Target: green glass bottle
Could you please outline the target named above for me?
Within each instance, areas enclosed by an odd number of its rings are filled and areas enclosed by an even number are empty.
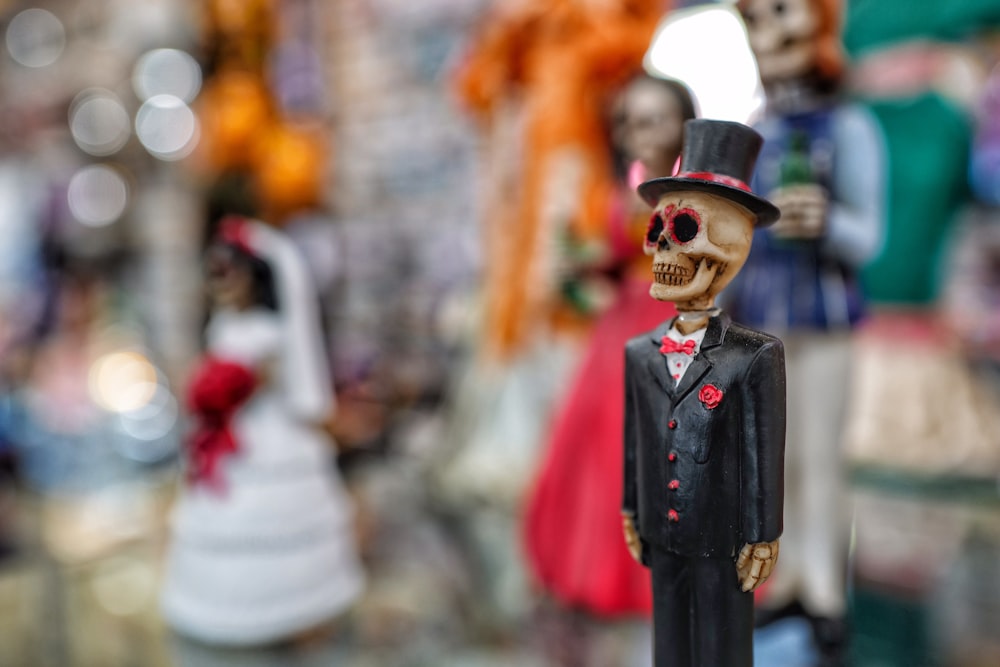
[[[810,139],[808,133],[800,129],[791,131],[788,143],[788,151],[781,164],[780,171],[780,182],[782,186],[801,184],[811,184],[816,182],[812,167],[810,155]]]

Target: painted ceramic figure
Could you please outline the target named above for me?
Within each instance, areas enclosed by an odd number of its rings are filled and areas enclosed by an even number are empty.
[[[364,579],[354,539],[352,503],[333,466],[333,445],[323,427],[334,404],[320,332],[316,300],[305,263],[296,247],[280,231],[257,222],[227,219],[207,258],[208,290],[214,302],[206,333],[207,356],[195,373],[187,400],[196,426],[189,440],[188,475],[172,514],[172,540],[167,556],[162,605],[167,623],[180,634],[205,642],[234,645],[264,644],[291,638],[324,624],[348,608],[361,592]]]
[[[778,555],[778,539],[782,530],[785,387],[783,346],[779,339],[733,322],[714,305],[716,296],[740,270],[750,251],[754,230],[776,222],[779,210],[748,187],[763,139],[751,129],[738,123],[709,120],[687,121],[680,174],[643,182],[638,193],[655,208],[646,237],[646,252],[653,256],[652,298],[675,303],[679,315],[626,345],[623,525],[631,554],[651,569],[654,625],[654,663],[656,667],[748,667],[752,666],[753,591],[769,577]]]
[[[602,616],[649,613],[652,608],[648,572],[636,564],[618,538],[620,521],[615,502],[621,497],[621,437],[624,415],[623,404],[607,397],[622,395],[624,362],[621,350],[629,339],[674,315],[673,304],[650,302],[648,292],[652,271],[642,251],[648,217],[648,206],[635,194],[635,187],[644,179],[671,175],[681,151],[683,123],[695,116],[694,101],[683,83],[641,75],[628,84],[622,94],[615,124],[616,143],[623,154],[623,181],[617,204],[609,216],[607,243],[611,255],[606,271],[617,275],[614,301],[598,319],[574,379],[555,412],[546,452],[536,481],[526,501],[524,539],[530,569],[544,589],[565,605]]]
[[[856,271],[879,250],[883,225],[884,148],[878,124],[866,109],[843,103],[837,93],[844,66],[839,31],[841,8],[840,0],[740,0],[739,5],[767,95],[764,118],[754,127],[765,137],[753,185],[781,210],[781,220],[770,229],[757,231],[745,269],[723,296],[726,307],[740,321],[781,337],[785,345],[788,382],[788,448],[786,456],[786,496],[782,564],[762,598],[758,621],[804,610],[815,628],[817,648],[834,665],[843,642],[846,603],[847,517],[842,446],[851,355],[852,331],[865,312]]]
[[[598,238],[615,185],[608,163],[608,142],[605,127],[605,104],[640,66],[656,27],[669,3],[659,0],[534,0],[530,2],[497,2],[464,61],[457,82],[458,94],[489,131],[488,181],[484,183],[485,201],[483,236],[488,251],[484,263],[485,326],[478,343],[488,358],[509,359],[523,352],[538,336],[580,328],[579,317],[560,300],[555,252],[557,237],[564,232],[583,243]]]

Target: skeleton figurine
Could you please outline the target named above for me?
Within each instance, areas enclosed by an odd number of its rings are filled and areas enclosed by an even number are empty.
[[[625,462],[623,520],[626,541],[633,556],[651,569],[654,613],[654,663],[656,667],[748,667],[752,666],[753,591],[768,578],[777,558],[782,523],[785,408],[784,355],[781,340],[734,323],[715,306],[715,296],[734,278],[748,256],[754,229],[777,221],[778,208],[752,193],[748,185],[762,140],[754,130],[737,123],[696,119],[686,123],[681,171],[677,176],[652,179],[639,186],[639,195],[655,208],[646,237],[647,254],[653,255],[654,282],[649,293],[654,299],[673,302],[680,314],[651,332],[630,340],[626,347]]]

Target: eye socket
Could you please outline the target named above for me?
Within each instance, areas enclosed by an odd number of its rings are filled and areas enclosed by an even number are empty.
[[[651,217],[647,229],[645,237],[645,243],[649,246],[655,246],[665,226],[664,220],[664,216],[669,217],[674,210],[675,206],[671,205],[664,209],[663,213],[655,212]]]
[[[647,245],[655,245],[664,227],[664,222],[659,213],[654,213],[650,219],[645,237],[645,241]]]
[[[700,220],[696,212],[690,209],[683,209],[671,218],[669,223],[670,234],[674,241],[680,244],[686,244],[693,240],[698,234],[700,227]]]

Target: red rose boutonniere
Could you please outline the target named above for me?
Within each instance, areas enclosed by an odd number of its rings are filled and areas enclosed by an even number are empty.
[[[705,384],[700,390],[698,396],[699,400],[704,404],[707,409],[713,409],[718,406],[721,401],[723,396],[723,392],[712,384]]]

